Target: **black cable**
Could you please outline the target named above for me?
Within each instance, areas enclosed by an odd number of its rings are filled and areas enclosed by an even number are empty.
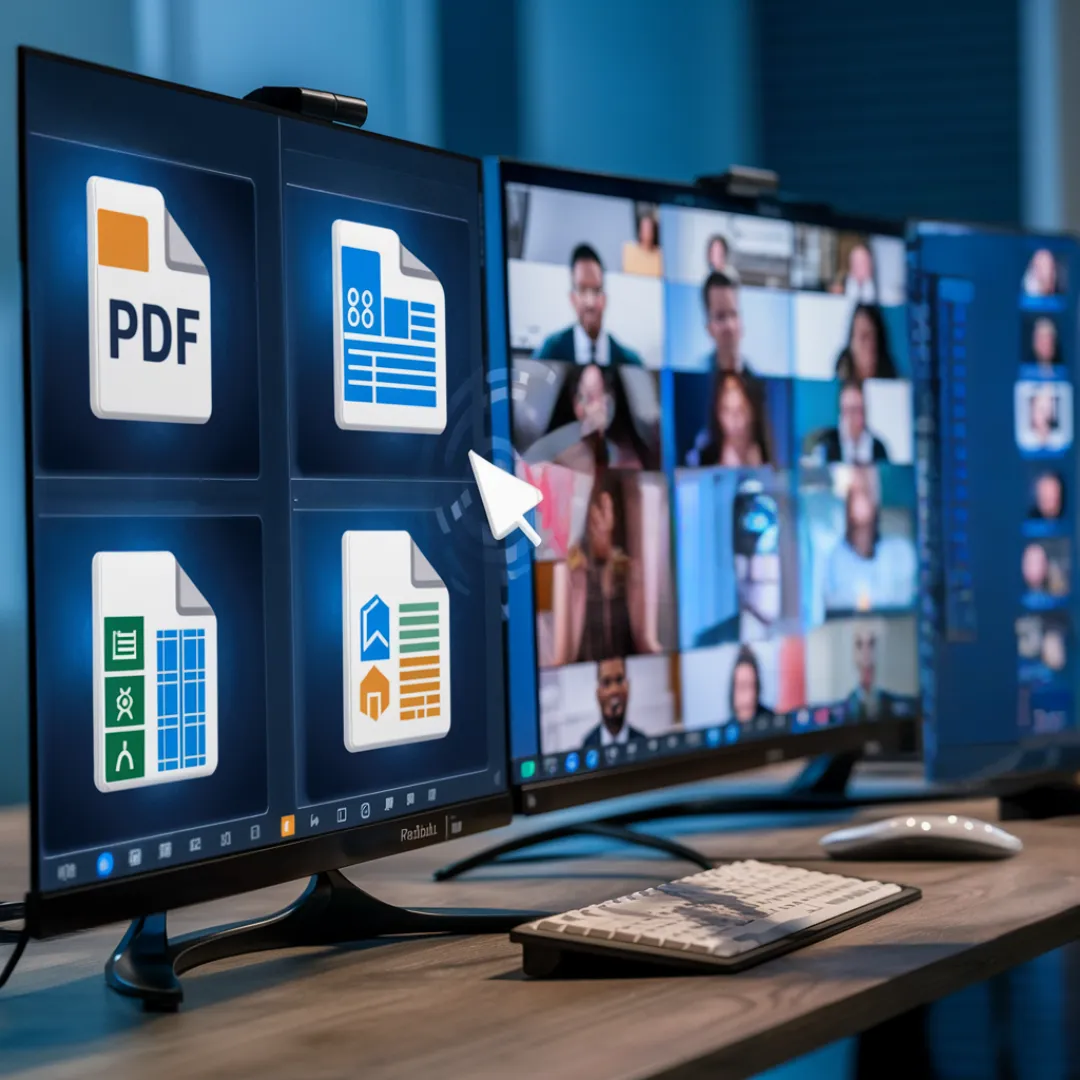
[[[0,944],[14,943],[15,948],[0,973],[0,990],[8,982],[24,952],[30,937],[29,930],[25,927],[20,930],[12,930],[0,928]],[[25,904],[21,902],[0,902],[0,924],[12,922],[25,919]]]
[[[13,973],[27,945],[30,936],[28,930],[24,928],[17,936],[14,950],[0,973],[0,990],[4,987]]]
[[[0,902],[0,923],[15,921],[20,920],[25,918],[25,904],[21,902]]]

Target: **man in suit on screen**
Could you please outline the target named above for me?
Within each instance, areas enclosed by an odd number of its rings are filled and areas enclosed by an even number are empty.
[[[645,739],[645,734],[628,725],[626,717],[629,689],[625,658],[614,658],[598,662],[597,671],[597,687],[596,694],[601,714],[601,722],[587,734],[582,744],[582,750],[601,749],[611,746],[624,746],[632,740]]]
[[[840,463],[855,465],[864,465],[889,462],[888,453],[883,442],[867,426],[865,397],[862,384],[853,379],[842,384],[839,396],[839,422],[836,428],[828,429],[819,436],[813,453],[821,462],[829,464]]]
[[[846,700],[845,709],[848,720],[852,722],[883,721],[892,719],[895,713],[895,696],[877,686],[877,634],[872,626],[863,624],[856,627],[853,637],[853,658],[859,681]]]
[[[607,301],[604,287],[604,270],[599,254],[589,244],[579,244],[573,251],[570,264],[572,285],[570,299],[577,316],[577,323],[553,334],[544,341],[535,355],[535,359],[562,361],[581,365],[594,364],[603,367],[622,364],[643,366],[639,354],[617,342],[602,326]]]

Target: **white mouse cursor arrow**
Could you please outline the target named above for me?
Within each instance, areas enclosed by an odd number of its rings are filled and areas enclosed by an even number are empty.
[[[535,487],[503,470],[470,450],[469,458],[491,531],[496,540],[502,540],[518,527],[535,546],[540,546],[542,539],[527,521],[525,515],[542,501],[542,493]]]

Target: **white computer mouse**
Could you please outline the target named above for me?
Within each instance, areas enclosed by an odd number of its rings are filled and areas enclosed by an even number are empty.
[[[866,823],[833,831],[821,838],[820,844],[831,857],[848,860],[951,860],[1007,858],[1019,852],[1024,848],[1021,840],[995,825],[962,815],[909,814]]]

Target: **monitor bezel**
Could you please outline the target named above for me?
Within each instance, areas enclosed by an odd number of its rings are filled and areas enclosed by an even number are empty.
[[[923,755],[925,773],[929,782],[978,787],[997,796],[1007,797],[1039,787],[1074,784],[1080,767],[1080,734],[1075,730],[1035,736],[1009,742],[946,742],[943,747],[939,738],[940,722],[924,716],[923,722],[930,751]],[[905,243],[909,264],[918,259],[920,243],[928,236],[944,234],[958,237],[969,234],[1080,244],[1080,236],[1065,229],[1047,228],[1027,228],[1017,224],[942,217],[911,217],[906,220]],[[920,621],[919,644],[923,645],[922,625]]]
[[[514,772],[513,748],[508,738],[512,791],[516,813],[532,815],[759,768],[772,764],[826,754],[856,753],[877,741],[896,739],[921,729],[921,713],[917,695],[914,715],[887,721],[844,724],[760,738],[733,746],[705,747],[569,776],[520,782]],[[719,194],[713,187],[540,165],[509,158],[499,158],[497,191],[501,235],[496,238],[501,259],[501,296],[489,298],[489,307],[501,302],[506,333],[504,340],[495,344],[509,371],[510,360],[506,190],[508,184],[535,185],[658,204],[742,214],[843,231],[905,238],[906,221],[840,213],[825,205],[769,195],[760,198]],[[536,640],[533,636],[534,669]]]
[[[504,770],[505,788],[492,794],[419,813],[274,844],[261,848],[59,891],[41,891],[38,750],[36,634],[34,570],[34,445],[29,296],[27,287],[26,62],[32,58],[130,81],[136,86],[150,86],[334,130],[340,137],[375,140],[474,165],[479,203],[480,277],[479,287],[482,327],[487,325],[487,299],[484,284],[484,179],[482,162],[476,158],[294,113],[261,103],[230,97],[26,46],[19,46],[17,84],[19,179],[19,250],[22,291],[22,348],[28,677],[30,838],[30,890],[26,898],[26,924],[31,937],[45,938],[267,887],[503,826],[512,820],[512,802],[508,771]],[[484,331],[480,345],[486,375],[492,359]]]

